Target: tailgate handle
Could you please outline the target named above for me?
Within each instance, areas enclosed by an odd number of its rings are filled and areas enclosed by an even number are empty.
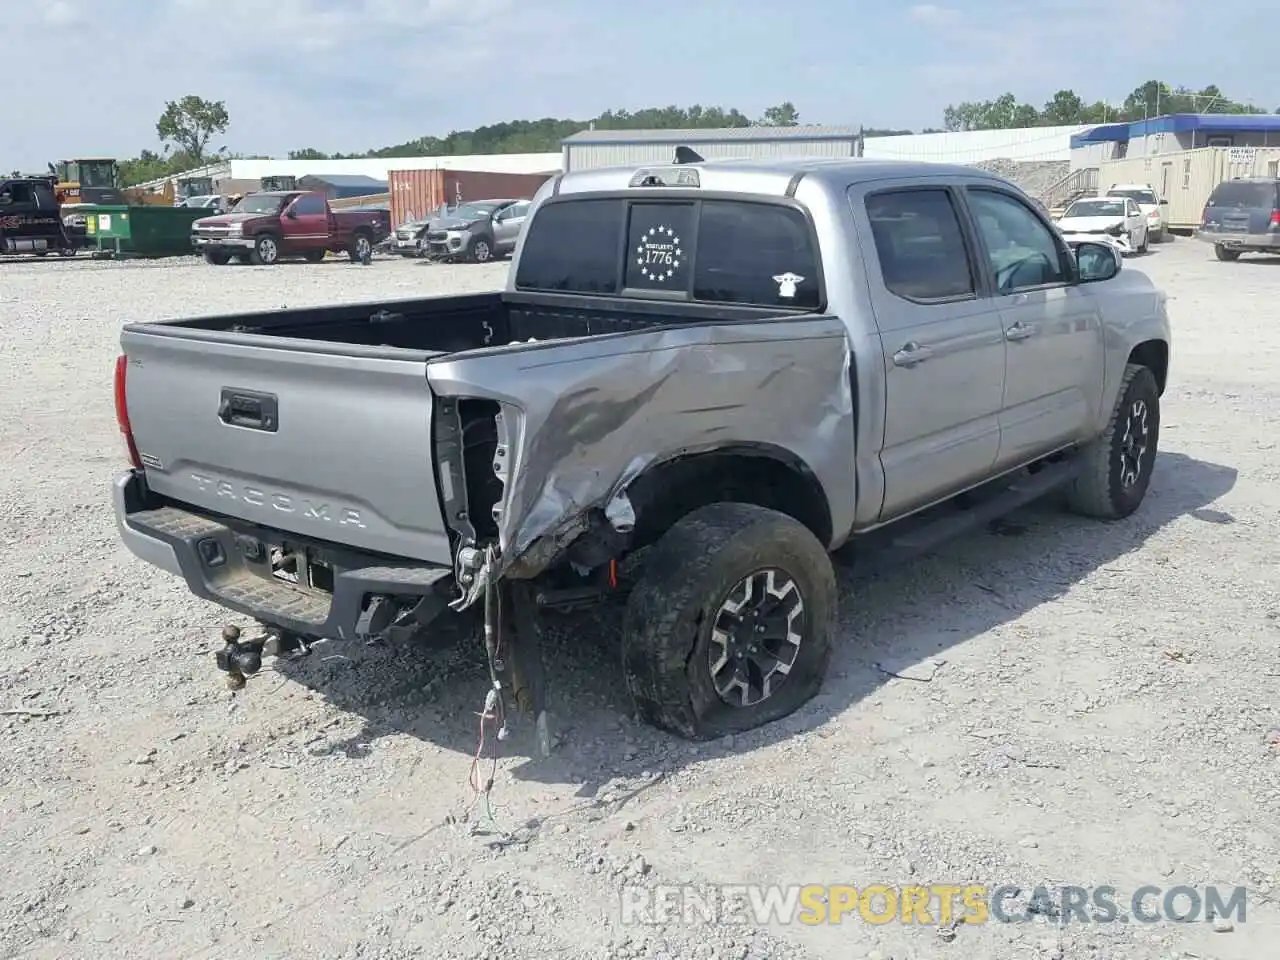
[[[275,395],[253,391],[233,388],[222,388],[218,415],[223,423],[233,426],[270,432],[276,432],[278,428],[278,401]]]

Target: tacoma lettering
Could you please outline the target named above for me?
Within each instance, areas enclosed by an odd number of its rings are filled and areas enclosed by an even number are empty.
[[[238,501],[254,506],[269,507],[278,512],[289,514],[298,514],[308,520],[345,527],[365,529],[367,525],[358,510],[346,507],[336,508],[327,503],[317,502],[251,486],[238,487],[229,481],[216,479],[202,474],[193,473],[190,478],[202,492],[212,492],[215,496]]]

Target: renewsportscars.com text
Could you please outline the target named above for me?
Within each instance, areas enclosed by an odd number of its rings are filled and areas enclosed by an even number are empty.
[[[900,886],[879,884],[862,887],[812,884],[800,886],[699,885],[625,886],[621,895],[621,923],[639,925],[696,924],[791,924],[818,925],[844,923],[934,925],[1047,922],[1064,925],[1078,924],[1192,922],[1221,918],[1244,924],[1247,918],[1246,889],[1236,888],[1143,885],[1126,894],[1113,887],[946,884]]]

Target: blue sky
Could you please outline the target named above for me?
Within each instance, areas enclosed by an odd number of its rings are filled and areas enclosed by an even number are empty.
[[[948,102],[994,97],[1008,89],[1037,104],[1064,86],[1089,99],[1118,100],[1150,77],[1197,87],[1216,82],[1226,94],[1273,109],[1280,105],[1280,64],[1275,55],[1277,13],[1257,0],[951,0],[917,5],[856,0],[688,0],[664,3],[611,0],[43,0],[6,9],[5,75],[25,78],[26,94],[7,98],[0,168],[41,168],[47,160],[90,154],[132,156],[144,147],[159,148],[153,127],[165,101],[190,93],[226,101],[233,125],[216,144],[238,152],[279,154],[300,146],[352,151],[509,119],[594,115],[607,108],[697,103],[737,107],[752,116],[783,99],[796,103],[803,121],[908,127],[939,126]]]

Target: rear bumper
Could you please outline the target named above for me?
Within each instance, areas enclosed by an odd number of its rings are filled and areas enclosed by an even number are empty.
[[[1228,248],[1239,249],[1271,250],[1280,253],[1280,231],[1252,234],[1244,233],[1220,232],[1201,228],[1195,235],[1197,239],[1215,245],[1221,245]]]
[[[352,639],[358,636],[357,624],[373,596],[404,600],[417,607],[415,619],[422,626],[444,611],[455,594],[452,569],[427,565],[402,565],[335,547],[317,549],[332,561],[332,592],[290,584],[270,575],[270,548],[289,540],[287,535],[192,511],[164,502],[149,492],[140,473],[131,470],[114,480],[112,495],[119,534],[125,546],[138,558],[185,580],[192,593],[231,610],[273,626],[313,639]]]

